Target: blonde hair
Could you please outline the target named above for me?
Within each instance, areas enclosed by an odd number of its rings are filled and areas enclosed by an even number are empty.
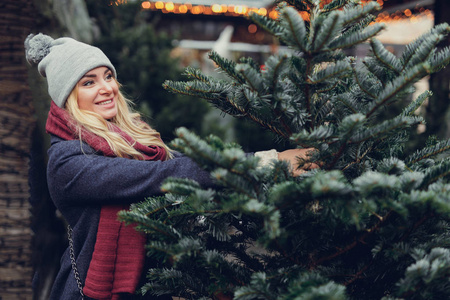
[[[117,115],[108,121],[95,112],[80,109],[78,105],[78,89],[76,85],[66,101],[65,108],[75,121],[80,139],[82,140],[81,129],[84,129],[106,140],[112,150],[116,156],[137,159],[143,159],[143,154],[138,151],[118,133],[114,132],[109,129],[109,123],[113,123],[130,136],[136,141],[146,146],[158,146],[164,148],[166,152],[166,160],[172,157],[171,149],[162,141],[158,132],[153,129],[146,123],[141,120],[141,115],[131,109],[132,104],[130,100],[126,99],[119,89],[117,105]]]

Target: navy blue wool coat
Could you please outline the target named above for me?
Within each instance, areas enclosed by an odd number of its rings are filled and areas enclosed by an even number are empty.
[[[189,158],[177,153],[173,159],[166,161],[143,161],[130,159],[106,157],[95,152],[92,148],[78,140],[66,141],[52,135],[51,146],[48,152],[49,157],[47,173],[49,191],[52,199],[58,209],[73,229],[73,235],[74,249],[77,267],[82,281],[84,283],[91,258],[94,249],[101,206],[115,204],[127,204],[142,201],[146,197],[161,194],[160,187],[164,180],[169,177],[188,178],[195,180],[205,188],[213,185],[211,176],[197,165]],[[61,266],[53,286],[50,299],[61,300],[82,299],[72,270],[68,248],[61,259]]]

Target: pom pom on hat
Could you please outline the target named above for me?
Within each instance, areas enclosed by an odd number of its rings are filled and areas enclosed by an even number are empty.
[[[89,71],[98,67],[108,67],[113,73],[114,77],[117,77],[115,68],[105,54],[98,48],[75,40],[71,38],[65,37],[54,39],[49,36],[40,33],[36,35],[30,34],[24,42],[26,59],[33,64],[38,64],[38,71],[42,76],[47,78],[48,90],[50,96],[57,106],[64,108],[67,99],[73,89],[81,78]]]
[[[50,53],[50,49],[52,46],[52,42],[55,40],[49,36],[41,34],[37,34],[39,35],[30,34],[26,39],[24,43],[25,47],[26,58],[29,63],[33,64],[37,64],[46,56]]]

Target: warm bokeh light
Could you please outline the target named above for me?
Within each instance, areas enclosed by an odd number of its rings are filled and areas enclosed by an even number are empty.
[[[115,5],[117,6],[122,4],[126,4],[127,2],[127,0],[117,0],[115,1],[111,1],[109,5]]]
[[[173,3],[171,2],[167,2],[165,5],[165,9],[170,12],[171,11],[173,11],[175,7]]]
[[[277,19],[278,17],[278,12],[276,10],[272,10],[271,12],[270,10],[269,17],[273,19]]]
[[[179,12],[184,14],[185,13],[189,12],[188,11],[188,9],[187,5],[180,5],[179,8]]]
[[[234,11],[235,13],[240,14],[246,14],[248,9],[246,6],[242,6],[238,5],[240,6],[235,6]]]
[[[310,20],[310,16],[306,11],[302,11],[301,13],[300,11],[300,14],[305,21],[309,21]]]
[[[143,1],[141,5],[143,9],[148,9],[159,10],[165,13],[178,13],[185,14],[190,13],[196,15],[200,14],[213,15],[223,14],[229,16],[247,16],[252,13],[256,13],[274,19],[278,19],[278,13],[274,7],[268,8],[248,7],[244,5],[234,5],[218,4],[212,1],[211,5],[197,5],[193,6],[192,3],[186,2],[174,3],[173,1]],[[381,12],[376,17],[376,22],[384,22],[382,23],[401,21],[407,19],[411,22],[418,22],[419,19],[424,16],[430,19],[434,19],[434,15],[432,11],[423,7],[416,7],[415,8],[405,9],[402,11],[399,10],[392,13]],[[310,20],[309,14],[303,11],[299,13],[306,22]],[[119,0],[115,1],[111,1],[111,5],[117,5],[127,3],[127,0]],[[331,3],[332,0],[321,0],[321,6]],[[383,6],[386,0],[376,0],[379,5]],[[362,0],[363,3],[368,3],[374,0]]]
[[[254,24],[250,24],[248,27],[248,32],[252,34],[256,33],[257,31],[257,26]]]
[[[203,14],[210,15],[214,14],[213,13],[211,7],[207,6],[205,7],[204,8]]]
[[[199,14],[203,13],[204,9],[205,8],[201,5],[196,6],[192,7],[191,12],[193,14]]]
[[[222,11],[222,6],[218,4],[213,4],[211,8],[214,13],[221,13]]]
[[[399,21],[408,20],[413,23],[418,22],[418,19],[425,16],[426,18],[430,19],[434,19],[434,15],[432,11],[428,9],[423,8],[419,8],[416,13],[409,9],[405,9],[404,11],[397,11],[394,13],[390,14],[383,12],[377,15],[376,22],[379,22],[386,23]]]

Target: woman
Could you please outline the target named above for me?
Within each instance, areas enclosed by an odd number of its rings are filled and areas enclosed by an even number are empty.
[[[160,186],[168,176],[194,179],[205,187],[214,185],[210,175],[188,158],[172,151],[161,140],[158,132],[142,121],[139,115],[131,111],[128,102],[120,92],[115,68],[100,49],[68,38],[53,39],[43,34],[29,36],[24,43],[28,62],[38,64],[39,73],[47,78],[49,94],[52,100],[46,128],[51,137],[51,146],[48,152],[49,157],[47,173],[49,190],[53,201],[68,223],[70,245],[61,259],[61,268],[52,288],[51,299],[77,299],[83,298],[106,299],[141,299],[133,295],[142,277],[145,255],[144,251],[145,237],[129,226],[125,226],[116,220],[117,211],[128,208],[130,203],[141,201],[146,197],[160,194]],[[292,165],[296,165],[296,157],[306,157],[307,149],[286,151],[279,153],[273,150],[257,153],[265,163],[277,158],[289,161]],[[297,174],[304,170],[296,170]]]

